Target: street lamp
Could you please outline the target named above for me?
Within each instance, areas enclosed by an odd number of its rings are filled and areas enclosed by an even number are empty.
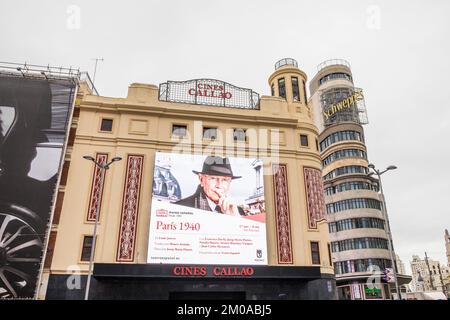
[[[390,255],[391,261],[395,282],[395,286],[397,297],[397,299],[401,299],[397,276],[396,266],[394,257],[393,244],[392,236],[390,228],[389,220],[387,212],[385,196],[384,196],[381,178],[381,175],[388,171],[397,169],[397,167],[393,165],[388,166],[385,170],[381,171],[377,169],[372,163],[367,166],[374,171],[368,175],[375,173],[378,177],[380,192],[382,197],[383,205],[382,209],[382,213],[386,222],[386,232],[388,236],[388,248]]]
[[[417,282],[420,287],[421,291],[425,291],[424,288],[424,281],[420,273],[420,271],[417,279]]]
[[[89,295],[90,285],[93,265],[94,253],[96,242],[97,232],[97,228],[99,220],[99,216],[100,212],[99,211],[100,205],[97,205],[96,218],[94,226],[92,245],[90,255],[89,264],[89,268],[84,300],[89,300]],[[100,163],[95,160],[92,156],[86,156],[88,155],[82,157],[86,160],[92,161],[101,171],[100,178],[100,188],[104,189],[103,188],[104,179],[106,172],[109,168],[110,165],[114,162],[122,160],[122,157],[115,157],[108,163]],[[100,194],[101,194],[103,190],[100,190]]]

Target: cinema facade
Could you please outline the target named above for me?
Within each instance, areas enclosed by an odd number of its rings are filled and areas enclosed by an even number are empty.
[[[298,68],[296,60],[284,59],[278,62],[268,81],[272,96],[261,96],[250,89],[241,88],[220,80],[204,79],[165,82],[158,86],[138,83],[130,84],[126,98],[101,97],[80,82],[47,247],[47,254],[37,296],[41,299],[84,299],[93,238],[96,233],[92,275],[88,299],[335,299],[336,295],[323,190],[320,153],[318,147],[318,130],[313,121],[305,90],[306,74]]]

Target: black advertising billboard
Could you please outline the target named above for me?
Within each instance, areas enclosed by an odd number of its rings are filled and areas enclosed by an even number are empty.
[[[33,298],[36,294],[38,278],[44,256],[45,241],[49,226],[63,155],[77,85],[71,78],[53,79],[25,77],[0,73],[0,298]]]

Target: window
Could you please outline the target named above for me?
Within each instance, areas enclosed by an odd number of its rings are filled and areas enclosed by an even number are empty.
[[[334,265],[332,263],[331,247],[331,245],[329,242],[328,245],[328,255],[330,266]]]
[[[205,127],[203,129],[203,138],[206,139],[215,140],[217,137],[217,128]]]
[[[173,125],[172,128],[172,136],[175,137],[186,137],[187,133],[187,126],[185,125]]]
[[[312,264],[320,265],[320,257],[319,246],[319,242],[311,242],[311,250]]]
[[[358,198],[354,199],[348,199],[339,201],[332,203],[326,205],[326,209],[328,214],[335,213],[341,211],[356,209],[363,208],[367,208],[381,210],[381,203],[379,200],[368,198]]]
[[[320,85],[330,80],[337,79],[345,79],[351,81],[352,81],[352,77],[349,74],[345,73],[338,72],[336,73],[332,73],[327,75],[323,77],[319,80],[319,85]]]
[[[334,170],[333,170],[324,176],[323,177],[324,181],[328,180],[333,179],[339,176],[349,174],[363,174],[367,175],[369,172],[368,173],[368,168],[361,166],[343,166],[345,167],[340,167]]]
[[[367,228],[384,230],[385,228],[384,220],[377,218],[362,217],[364,218],[355,218],[345,219],[334,222],[329,223],[329,232],[331,233],[343,231],[352,229]]]
[[[372,248],[373,249],[383,249],[388,250],[388,243],[386,239],[382,238],[373,238],[366,237],[362,238],[355,238],[338,241],[332,242],[333,252],[339,252],[351,250],[362,249]]]
[[[304,94],[305,100],[305,104],[306,104],[308,100],[307,97],[306,89],[305,80],[302,80]]]
[[[350,182],[346,182],[336,185],[337,186],[327,187],[325,190],[325,194],[328,195],[332,195],[336,193],[341,192],[352,190],[370,190],[378,192],[378,184],[376,183],[371,183],[360,181],[354,181]]]
[[[91,250],[92,246],[93,237],[91,236],[84,236],[83,240],[83,244],[81,256],[81,261],[90,261]]]
[[[308,136],[306,135],[300,135],[300,142],[301,146],[307,146],[309,145],[308,140]]]
[[[367,272],[369,267],[376,266],[382,270],[386,268],[391,268],[391,260],[372,258],[368,259],[363,259],[343,261],[338,262],[334,263],[334,267],[336,275],[355,272]]]
[[[356,158],[360,158],[367,159],[367,156],[365,151],[357,149],[342,149],[330,154],[330,155],[325,158],[322,163],[324,167],[328,165],[334,161],[343,158],[347,158],[351,157]]]
[[[111,132],[112,131],[113,121],[112,119],[102,119],[101,124],[101,131]]]
[[[337,232],[336,225],[336,223],[334,222],[330,222],[329,225],[329,232],[332,233]]]
[[[354,140],[364,142],[364,139],[360,133],[356,131],[339,131],[341,132],[336,132],[331,134],[324,139],[320,143],[320,147],[321,151],[322,151],[332,144],[342,141],[350,140]]]
[[[246,130],[237,128],[239,129],[234,129],[233,134],[234,141],[246,141]]]
[[[300,94],[299,89],[298,78],[296,77],[291,77],[292,87],[293,97],[293,101],[300,101]]]
[[[286,91],[285,84],[285,80],[284,78],[280,78],[279,80],[278,78],[278,86],[279,92],[279,96],[283,98],[286,98]]]

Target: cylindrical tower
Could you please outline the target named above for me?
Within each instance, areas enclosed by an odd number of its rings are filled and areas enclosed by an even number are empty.
[[[329,225],[332,252],[332,256],[340,299],[385,299],[390,297],[389,289],[386,284],[374,289],[367,286],[368,278],[377,274],[376,270],[381,271],[392,266],[388,246],[388,236],[385,230],[386,223],[382,211],[382,201],[378,188],[378,181],[369,174],[367,152],[362,124],[366,123],[364,106],[362,91],[354,86],[352,74],[349,63],[344,60],[329,60],[319,65],[317,74],[310,84],[311,98],[315,121],[320,130],[319,143],[323,167],[323,177],[327,218]]]
[[[306,73],[299,69],[297,61],[291,58],[285,58],[278,61],[275,65],[275,70],[269,78],[269,83],[271,90],[271,95],[284,98],[288,103],[289,112],[297,113],[301,113],[303,108],[305,108],[307,104],[306,84],[307,78]]]

